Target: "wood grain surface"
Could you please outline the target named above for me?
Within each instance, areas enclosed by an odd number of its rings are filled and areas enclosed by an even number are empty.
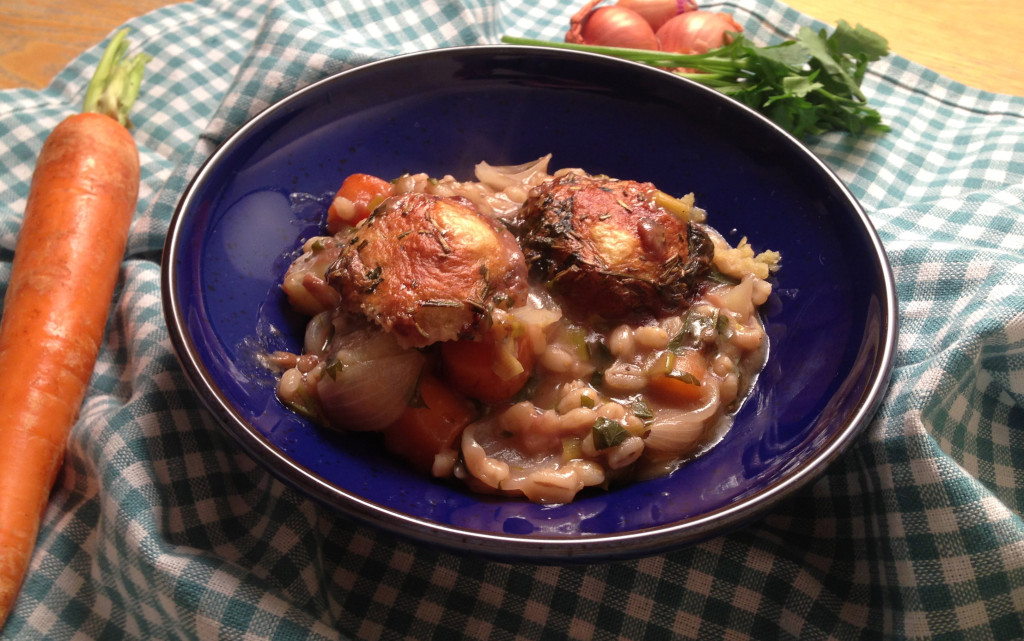
[[[893,51],[944,75],[976,88],[1024,96],[1024,67],[1020,63],[1024,48],[1020,39],[1024,30],[1024,3],[1020,0],[958,0],[954,2],[930,0],[787,0],[790,6],[833,26],[841,18],[853,24],[860,23],[886,37]],[[72,59],[85,49],[101,41],[114,29],[129,19],[170,3],[166,0],[1,0],[0,5],[0,89],[17,87],[42,88]]]

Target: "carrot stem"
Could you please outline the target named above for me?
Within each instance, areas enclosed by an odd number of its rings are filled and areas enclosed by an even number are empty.
[[[127,128],[131,128],[129,113],[137,97],[141,84],[145,66],[152,57],[142,52],[129,59],[127,58],[128,44],[126,39],[129,29],[125,28],[118,31],[113,37],[101,59],[87,89],[83,108],[84,112],[102,113],[114,119]]]

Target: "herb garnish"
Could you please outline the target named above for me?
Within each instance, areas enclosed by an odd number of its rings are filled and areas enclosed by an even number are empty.
[[[654,414],[650,407],[641,399],[637,398],[631,403],[631,410],[633,415],[644,421],[652,420],[654,418]]]
[[[598,417],[595,422],[592,428],[592,432],[595,449],[599,451],[617,446],[627,439],[631,434],[622,424],[614,420],[603,417]]]
[[[716,309],[709,314],[696,311],[692,307],[687,311],[682,328],[670,341],[668,345],[669,352],[678,353],[687,348],[698,348],[704,341],[705,337],[718,327],[721,317],[720,312]]]
[[[342,360],[337,359],[332,361],[325,367],[324,371],[332,380],[336,380],[337,376],[343,371],[345,366]]]
[[[382,273],[382,266],[378,265],[378,266],[366,272],[364,277],[370,282],[365,289],[365,293],[371,294],[383,283],[384,279]]]
[[[675,71],[679,75],[713,88],[760,112],[797,137],[804,138],[834,131],[844,131],[855,135],[886,132],[890,128],[883,123],[879,112],[869,106],[860,86],[869,63],[879,60],[890,52],[885,38],[860,25],[853,27],[841,19],[832,35],[806,27],[800,29],[796,38],[775,45],[759,47],[738,32],[731,43],[703,54],[679,54],[647,50],[553,42],[507,36],[501,39],[505,43],[572,49],[613,56]]]

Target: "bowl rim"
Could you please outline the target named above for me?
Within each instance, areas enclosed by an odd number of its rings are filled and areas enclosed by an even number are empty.
[[[780,501],[819,477],[865,429],[882,403],[892,375],[898,332],[898,304],[894,275],[878,233],[861,204],[833,170],[799,140],[761,114],[699,83],[643,64],[589,52],[524,45],[480,44],[449,47],[399,54],[336,72],[294,91],[255,114],[218,144],[189,180],[175,207],[163,248],[161,276],[161,298],[171,343],[187,380],[206,407],[240,447],[278,479],[333,510],[402,538],[454,551],[504,559],[544,563],[607,560],[652,555],[738,529],[765,514]],[[469,55],[510,55],[520,56],[544,55],[555,58],[592,59],[597,63],[628,66],[638,73],[662,74],[666,82],[686,83],[692,91],[708,92],[742,110],[783,136],[827,177],[860,222],[880,267],[882,319],[885,324],[879,354],[862,402],[841,430],[835,431],[783,477],[720,508],[678,522],[612,534],[590,534],[568,537],[501,534],[452,526],[417,517],[371,501],[338,486],[292,460],[260,432],[249,424],[221,392],[198,353],[177,295],[181,277],[174,256],[183,239],[183,223],[193,208],[198,190],[217,163],[266,119],[347,76],[374,72],[377,68],[415,59]]]

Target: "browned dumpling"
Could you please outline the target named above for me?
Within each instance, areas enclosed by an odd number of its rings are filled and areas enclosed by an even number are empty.
[[[536,275],[550,283],[549,288],[569,309],[572,315],[584,320],[596,317],[613,322],[674,313],[685,307],[697,293],[701,277],[708,272],[714,247],[702,230],[660,207],[653,201],[657,189],[651,184],[568,172],[533,189],[524,209],[524,214],[519,226],[519,236],[527,262]]]
[[[443,197],[420,193],[410,193],[390,198],[349,233],[339,258],[327,271],[327,281],[341,293],[341,308],[351,313],[360,313],[397,337],[405,347],[423,347],[436,342],[473,337],[485,324],[493,307],[507,308],[524,303],[528,290],[526,262],[514,237],[499,221],[480,215],[468,199],[460,197]]]

